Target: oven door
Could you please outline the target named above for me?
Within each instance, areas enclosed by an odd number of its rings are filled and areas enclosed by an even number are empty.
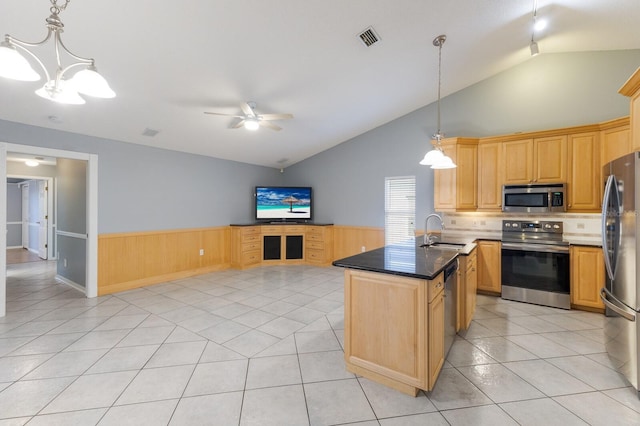
[[[564,246],[541,244],[511,243],[503,242],[501,256],[502,285],[546,292],[569,294],[570,288],[570,264],[569,247]]]

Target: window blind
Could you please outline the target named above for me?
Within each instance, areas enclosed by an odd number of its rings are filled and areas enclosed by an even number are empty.
[[[403,177],[389,177],[385,178],[385,245],[394,244],[411,239],[415,236],[415,176],[405,176]]]

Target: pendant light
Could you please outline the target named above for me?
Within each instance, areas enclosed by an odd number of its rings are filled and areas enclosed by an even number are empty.
[[[440,105],[441,99],[441,54],[442,46],[446,39],[446,35],[440,35],[433,40],[433,45],[439,48],[438,75],[438,88],[437,111],[437,133],[432,136],[433,140],[435,140],[435,145],[433,149],[425,154],[424,158],[420,162],[421,165],[430,165],[432,169],[448,169],[457,167],[451,158],[445,155],[441,146],[441,141],[444,135],[441,131],[441,109]]]

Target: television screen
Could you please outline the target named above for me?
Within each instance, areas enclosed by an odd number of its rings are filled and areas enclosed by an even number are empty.
[[[263,221],[275,220],[298,221],[306,221],[312,219],[312,187],[276,187],[258,186],[255,190],[255,207],[256,220]]]

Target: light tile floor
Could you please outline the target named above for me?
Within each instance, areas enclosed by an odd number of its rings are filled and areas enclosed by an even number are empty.
[[[0,425],[326,425],[351,424],[368,425],[636,425],[640,424],[640,400],[620,376],[613,371],[604,352],[601,315],[575,311],[566,311],[479,296],[476,316],[469,330],[457,338],[434,390],[412,398],[345,371],[343,359],[343,270],[298,266],[260,268],[246,271],[224,271],[87,300],[77,291],[54,281],[55,264],[45,262],[8,266],[7,315],[0,319]]]

